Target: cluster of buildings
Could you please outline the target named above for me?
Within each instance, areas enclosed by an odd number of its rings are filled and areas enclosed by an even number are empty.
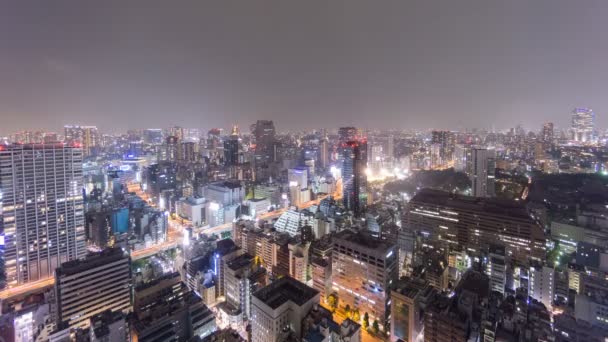
[[[605,137],[595,129],[593,111],[577,108],[572,114],[572,128],[561,132],[548,122],[537,133],[518,127],[505,132],[437,130],[426,132],[366,131],[352,127],[280,134],[272,121],[258,120],[247,134],[234,127],[229,132],[181,128],[133,130],[119,136],[102,134],[93,126],[66,126],[63,135],[43,132],[20,132],[9,138],[15,143],[0,145],[0,339],[11,341],[358,341],[365,339],[400,341],[602,341],[608,334],[608,183],[603,174],[607,161]],[[468,184],[463,188],[450,183],[440,186],[416,175],[441,175],[456,174]],[[395,188],[404,185],[409,193],[391,193],[384,186],[390,183]]]

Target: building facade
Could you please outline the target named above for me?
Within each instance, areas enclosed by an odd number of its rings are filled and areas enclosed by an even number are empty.
[[[9,287],[54,276],[53,272],[61,263],[80,258],[86,253],[84,223],[82,149],[60,144],[45,144],[43,145],[16,145],[0,148],[0,246],[6,281],[5,285]]]

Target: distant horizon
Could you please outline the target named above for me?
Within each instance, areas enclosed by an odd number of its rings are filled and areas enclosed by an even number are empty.
[[[587,107],[595,109],[597,127],[608,127],[608,98],[604,95],[608,76],[608,41],[604,38],[608,28],[608,2],[596,0],[581,2],[554,0],[491,2],[481,0],[372,2],[363,0],[308,1],[284,3],[273,0],[257,0],[244,3],[185,1],[171,4],[161,0],[131,3],[115,0],[92,4],[61,0],[51,2],[33,3],[22,1],[7,3],[0,12],[0,38],[3,43],[0,65],[0,135],[41,128],[57,131],[65,124],[96,125],[102,132],[123,132],[131,128],[180,126],[197,128],[247,126],[259,118],[273,120],[280,131],[351,125],[367,129],[443,129],[462,130],[468,127],[510,127],[518,125],[535,130],[548,120],[563,128],[568,127],[572,108]]]

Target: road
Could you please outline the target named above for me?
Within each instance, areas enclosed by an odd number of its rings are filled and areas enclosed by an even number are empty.
[[[183,237],[183,227],[181,219],[174,219],[169,217],[169,227],[167,235],[167,241],[146,248],[131,252],[132,259],[136,260],[149,257],[162,251],[173,249],[180,243]],[[26,284],[0,291],[0,301],[35,292],[54,285],[54,278],[50,277]],[[201,228],[194,229],[194,233],[216,234],[220,234],[227,231],[231,231],[233,223],[231,222],[213,227]],[[149,196],[142,191],[139,185],[135,185],[131,183],[127,186],[129,192],[134,192],[140,197],[149,203]],[[284,213],[287,209],[283,208],[260,215],[256,218],[267,220],[275,218]],[[315,200],[304,203],[298,206],[299,209],[305,209],[319,204],[321,200],[327,198],[329,195],[324,195]],[[338,200],[342,197],[342,193],[337,190],[333,197]]]

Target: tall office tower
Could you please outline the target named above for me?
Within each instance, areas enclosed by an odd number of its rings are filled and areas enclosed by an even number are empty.
[[[224,140],[224,164],[229,167],[239,165],[239,143],[238,139],[239,139],[238,127],[234,126],[232,130],[231,134],[228,138]]]
[[[495,193],[494,185],[495,169],[495,151],[481,148],[473,148],[471,152],[471,164],[469,177],[471,181],[472,189],[472,195],[476,197],[494,197]]]
[[[355,140],[359,137],[357,128],[353,127],[342,127],[338,129],[339,143],[342,144]]]
[[[53,272],[61,263],[82,257],[86,252],[84,227],[82,149],[60,144],[45,144],[43,145],[13,145],[0,147],[0,260],[4,265],[6,285],[10,287],[53,276]]]
[[[531,258],[542,260],[545,256],[545,236],[542,228],[529,214],[525,206],[518,202],[509,200],[482,198],[456,195],[446,192],[428,189],[422,189],[410,201],[404,217],[404,225],[414,231],[430,234],[430,238],[458,245],[478,251],[486,250],[490,245],[499,243],[505,246],[507,255],[518,261],[525,263]]]
[[[134,294],[134,314],[131,320],[131,332],[132,340],[141,342],[164,341],[188,341],[196,336],[202,338],[216,331],[215,316],[197,295],[181,282],[179,273],[173,273],[137,288]]]
[[[337,151],[339,156],[339,160],[343,160],[344,156],[344,150],[347,143],[351,141],[358,140],[359,136],[357,128],[353,127],[342,127],[338,129],[338,147]]]
[[[394,137],[392,134],[388,136],[387,141],[387,151],[386,155],[391,161],[394,157]]]
[[[247,254],[243,254],[227,263],[224,275],[225,293],[226,301],[230,306],[243,314],[243,320],[248,320],[252,317],[251,306],[251,295],[260,288],[266,286],[266,278],[267,274],[266,270],[257,263],[254,256]]]
[[[397,257],[398,251],[397,246],[386,241],[368,235],[361,232],[355,232],[347,229],[340,232],[332,237],[333,248],[332,255],[332,283],[338,294],[339,300],[343,306],[348,305],[359,308],[362,316],[367,312],[370,318],[370,322],[376,319],[381,323],[385,321],[390,312],[390,304],[389,291],[391,282],[396,281],[398,277],[398,262]]]
[[[486,267],[486,273],[490,280],[490,290],[498,292],[504,295],[506,283],[507,269],[507,263],[505,250],[504,246],[494,245],[490,245]]]
[[[145,129],[143,132],[143,137],[144,143],[148,144],[157,145],[162,144],[163,140],[163,134],[162,129]]]
[[[584,108],[575,108],[572,113],[572,140],[585,143],[587,142],[591,142],[594,140],[595,114],[592,109]]]
[[[543,303],[550,312],[553,306],[555,289],[555,282],[554,278],[555,272],[554,268],[538,263],[533,263],[529,269],[528,292],[529,296]]]
[[[181,127],[177,126],[175,126],[168,129],[168,136],[172,136],[176,137],[178,141],[183,141],[186,135],[185,129]]]
[[[234,259],[243,254],[243,249],[236,245],[232,239],[225,239],[217,242],[217,246],[216,251],[214,255],[214,263],[213,268],[217,279],[216,284],[216,291],[217,297],[225,296],[225,290],[224,275],[226,271],[227,263]],[[235,224],[235,230],[237,229]]]
[[[547,122],[543,124],[541,138],[545,149],[546,149],[550,148],[553,143],[554,139],[554,124],[551,122]]]
[[[252,301],[252,329],[251,342],[286,341],[291,334],[296,340],[300,340],[302,336],[302,321],[315,305],[319,304],[320,297],[318,291],[288,276],[282,278],[259,290],[253,294]]]
[[[262,165],[267,164],[275,160],[274,156],[276,141],[275,133],[275,129],[273,121],[267,120],[258,120],[254,127],[254,134],[256,142],[255,150],[254,155],[256,161]]]
[[[325,136],[321,139],[320,143],[319,164],[322,169],[323,169],[327,168],[329,164],[329,151],[328,140],[327,136]]]
[[[197,160],[198,145],[193,142],[189,141],[182,141],[178,146],[178,156],[177,160],[183,163],[194,162]]]
[[[391,293],[391,316],[390,333],[391,341],[419,341],[422,336],[424,328],[424,311],[422,308],[437,294],[437,290],[428,284],[428,282],[419,278],[412,278],[398,281],[392,288]]]
[[[343,202],[346,209],[351,211],[357,215],[362,215],[367,201],[367,178],[366,174],[367,162],[367,141],[363,139],[349,141],[342,145],[343,149],[343,166],[342,170],[343,186]]]
[[[468,176],[471,172],[471,160],[472,148],[468,146],[459,144],[455,146],[454,157],[454,170],[460,172],[465,172]]]
[[[66,125],[64,128],[64,139],[67,144],[74,145],[80,145],[82,148],[84,157],[96,154],[96,150],[101,144],[101,140],[96,126],[79,126]]]
[[[120,248],[111,248],[96,254],[90,255],[84,259],[70,261],[62,264],[56,271],[55,277],[56,321],[60,329],[76,327],[87,328],[91,318],[107,310],[120,311],[126,314],[132,310],[131,283],[131,266],[130,257]]]
[[[447,166],[453,159],[455,144],[455,134],[450,131],[432,131],[432,139],[431,143],[434,145],[437,144],[439,148],[439,159],[441,164]]]

